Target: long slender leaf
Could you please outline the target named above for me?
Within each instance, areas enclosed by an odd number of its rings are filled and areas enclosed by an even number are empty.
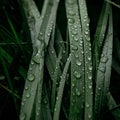
[[[83,45],[84,49],[83,47],[84,53],[84,68],[85,84],[85,108],[84,119],[87,120],[92,120],[93,118],[93,96],[92,92],[93,94],[93,89],[92,74],[92,64],[91,51],[91,47],[89,28],[89,20],[87,10],[86,1],[84,0],[78,0],[80,13],[82,32],[84,47]]]
[[[66,0],[66,8],[68,24],[69,36],[70,43],[71,61],[71,86],[70,103],[70,107],[69,120],[78,119],[82,119],[83,117],[83,113],[84,95],[84,73],[83,50],[83,42],[81,26],[79,16],[78,5],[77,0],[72,0],[74,1],[68,0]]]
[[[69,58],[68,58],[66,63],[62,74],[60,83],[57,95],[57,96],[56,100],[57,98],[56,102],[54,112],[53,120],[59,120],[60,109],[62,100],[63,93],[65,84],[66,77],[69,66],[69,65],[71,61],[71,56],[70,54]]]
[[[112,49],[113,33],[112,18],[112,14],[110,11],[109,20],[109,25],[106,38],[105,41],[103,49],[101,56],[100,62],[97,73],[96,86],[95,98],[94,113],[94,119],[99,119],[102,114],[103,116],[104,109],[106,105],[107,98],[106,97],[109,91],[110,79],[111,71],[112,55]]]

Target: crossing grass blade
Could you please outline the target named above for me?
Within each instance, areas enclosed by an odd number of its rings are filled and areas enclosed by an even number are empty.
[[[22,105],[21,110],[20,119],[26,118],[26,120],[29,120],[31,117],[31,115],[35,98],[36,96],[36,105],[35,103],[36,109],[36,113],[40,112],[35,117],[36,120],[37,120],[41,118],[41,102],[42,88],[43,80],[44,62],[44,51],[46,47],[48,44],[50,36],[52,29],[53,23],[55,19],[55,16],[57,9],[58,2],[55,2],[53,5],[53,1],[46,2],[47,0],[45,2],[43,10],[44,10],[41,15],[42,17],[38,16],[41,18],[40,26],[39,36],[37,33],[37,29],[35,26],[36,21],[35,20],[36,18],[35,13],[37,11],[32,11],[34,7],[35,10],[36,8],[35,4],[33,4],[33,8],[30,8],[31,4],[29,3],[32,1],[23,1],[24,3],[22,4],[26,6],[22,6],[25,8],[26,15],[28,19],[28,24],[30,29],[31,37],[33,45],[33,54],[29,68],[29,69],[26,82],[25,84],[25,88],[29,86],[29,89],[24,89],[24,91],[22,101],[23,107]],[[26,99],[26,97],[28,98],[25,103],[24,99]],[[37,109],[38,105],[40,109],[39,110]],[[29,107],[30,103],[32,105]],[[46,4],[47,3],[49,4]]]
[[[53,74],[52,85],[51,99],[51,110],[53,111],[55,106],[55,102],[57,87],[57,83],[60,84],[58,83],[60,78],[59,79],[60,71],[60,62],[62,58],[62,47],[61,49],[56,62],[56,66]]]
[[[59,120],[60,111],[62,99],[64,89],[66,77],[70,62],[71,62],[71,56],[70,54],[65,65],[61,78],[59,88],[57,93],[56,102],[54,110],[53,120]]]
[[[104,112],[107,102],[107,95],[109,91],[110,79],[111,72],[112,56],[112,49],[113,33],[112,18],[112,14],[110,11],[109,18],[108,29],[105,41],[103,48],[102,54],[101,55],[100,62],[97,73],[96,84],[95,97],[94,112],[94,118],[95,120],[100,118],[100,116],[102,116],[105,111]]]

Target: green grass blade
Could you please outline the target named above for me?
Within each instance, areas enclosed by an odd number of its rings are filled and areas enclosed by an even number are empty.
[[[62,58],[62,47],[60,51],[60,52],[56,61],[56,65],[53,76],[52,83],[52,87],[51,100],[51,111],[53,112],[55,106],[55,102],[56,94],[57,88],[56,90],[57,86],[56,87],[57,83],[58,82],[59,82],[60,77],[59,79],[60,69],[60,62]]]
[[[95,76],[98,67],[100,56],[103,43],[103,42],[105,38],[105,34],[107,27],[108,16],[110,7],[108,3],[104,2],[103,5],[100,16],[96,30],[96,32],[94,36],[93,44],[92,48],[93,46],[92,51],[93,49],[93,65],[94,67],[93,68],[94,74]]]
[[[46,86],[44,85],[43,89],[43,93],[44,93],[42,97],[42,103],[41,107],[42,105],[42,109],[43,119],[46,120],[52,120],[51,111],[49,101],[47,90],[46,91]]]
[[[25,10],[26,14],[28,18],[28,24],[30,28],[31,37],[33,45],[33,54],[30,65],[28,73],[27,78],[25,85],[25,88],[28,86],[29,86],[29,89],[25,90],[27,89],[24,89],[23,97],[22,100],[23,106],[21,106],[21,110],[20,119],[21,119],[24,117],[26,117],[26,120],[29,120],[31,116],[32,111],[35,98],[36,97],[37,104],[36,102],[36,104],[40,106],[40,107],[39,111],[36,108],[36,112],[42,112],[41,111],[41,99],[42,89],[43,77],[44,59],[44,51],[46,47],[48,44],[53,23],[50,21],[54,21],[55,17],[54,14],[56,13],[57,9],[57,7],[55,3],[54,6],[48,3],[49,4],[44,4],[44,8],[45,6],[46,8],[44,16],[42,13],[43,18],[41,17],[40,27],[39,36],[37,37],[36,29],[35,24],[35,17],[32,11],[32,10],[28,13],[26,9]],[[41,118],[40,114],[39,114],[35,116],[35,119],[37,120]],[[29,1],[23,1],[28,5]],[[28,98],[26,102],[23,100],[26,99],[27,96]],[[23,6],[26,8],[28,6]],[[51,10],[53,11],[55,12],[51,12]],[[32,81],[32,82],[29,81],[33,80]],[[28,105],[32,104],[31,105],[31,106]],[[29,5],[31,5],[30,3]],[[36,7],[35,5],[34,7]],[[37,88],[38,86],[38,90]],[[31,92],[31,96],[30,94]],[[36,94],[37,92],[37,96]]]
[[[57,95],[56,102],[54,110],[54,113],[53,120],[59,120],[60,111],[62,99],[64,89],[66,77],[70,62],[71,62],[71,56],[70,54],[69,58],[68,58],[66,63],[62,74],[60,83]]]
[[[110,79],[111,72],[112,56],[112,49],[113,33],[112,18],[112,14],[110,10],[109,20],[109,24],[107,34],[103,48],[103,50],[101,56],[100,62],[97,73],[96,85],[95,98],[94,112],[94,116],[95,118],[93,119],[98,119],[102,114],[103,116],[104,111],[104,107],[105,108],[107,103],[105,102],[107,102],[106,97],[109,91]]]
[[[66,0],[66,8],[68,24],[69,37],[70,43],[71,61],[71,85],[70,102],[69,119],[69,120],[78,119],[82,119],[83,117],[83,113],[84,95],[84,85],[85,87],[84,80],[84,70],[83,51],[83,42],[81,26],[79,16],[78,5],[77,0]]]
[[[84,65],[85,69],[84,67],[85,84],[85,104],[84,119],[87,120],[92,120],[93,118],[93,89],[92,86],[93,88],[92,84],[93,86],[92,79],[92,65],[91,50],[90,34],[89,31],[89,20],[88,16],[87,9],[86,1],[84,0],[78,0],[80,13],[82,32],[84,46],[83,50],[84,48]]]

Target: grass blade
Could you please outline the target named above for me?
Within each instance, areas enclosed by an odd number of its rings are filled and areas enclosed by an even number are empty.
[[[59,120],[60,109],[62,100],[63,92],[65,84],[66,77],[69,66],[69,65],[71,61],[71,56],[70,54],[69,58],[68,58],[66,63],[62,74],[60,83],[57,95],[57,96],[56,100],[57,98],[56,102],[54,112],[53,120]]]
[[[82,119],[83,117],[83,113],[84,95],[84,73],[83,50],[83,42],[81,26],[79,16],[78,5],[77,0],[72,0],[74,1],[68,0],[66,0],[66,8],[68,24],[68,28],[70,44],[71,60],[71,85],[70,102],[69,119],[69,120],[78,119]]]
[[[86,1],[84,0],[78,0],[79,6],[80,14],[82,29],[82,33],[84,46],[83,51],[84,49],[84,68],[85,84],[85,109],[84,118],[85,120],[89,120],[93,119],[93,90],[92,86],[93,88],[92,77],[92,66],[91,51],[90,33],[89,32],[89,20],[87,10]]]
[[[102,9],[98,23],[95,35],[94,34],[93,47],[92,45],[93,49],[92,47],[93,53],[93,66],[96,66],[93,68],[94,74],[95,76],[98,67],[100,56],[103,43],[105,36],[106,28],[107,30],[108,17],[110,6],[108,3],[104,2],[103,5]]]
[[[62,47],[60,51],[60,52],[56,61],[56,65],[53,76],[52,83],[52,87],[51,100],[51,109],[53,112],[55,105],[56,91],[57,91],[56,88],[57,88],[56,84],[57,86],[57,82],[59,82],[60,66],[59,67],[60,63],[60,62],[62,58]]]
[[[101,56],[100,62],[97,73],[96,86],[95,99],[94,114],[94,119],[96,119],[100,118],[101,114],[102,116],[104,112],[104,109],[106,106],[107,99],[106,96],[107,95],[109,91],[110,79],[111,72],[112,56],[112,49],[113,33],[112,18],[112,14],[110,11],[109,20],[109,25],[106,38],[105,41],[103,49]]]
[[[42,89],[43,77],[44,59],[44,51],[46,47],[48,44],[53,23],[50,22],[55,20],[55,14],[57,10],[57,6],[55,3],[53,8],[53,6],[51,6],[52,1],[48,2],[48,4],[44,4],[45,9],[46,7],[45,13],[45,15],[43,11],[43,14],[41,16],[43,16],[43,19],[41,18],[40,26],[39,37],[36,32],[35,21],[36,23],[35,19],[34,12],[32,12],[31,8],[28,14],[27,9],[29,9],[31,5],[32,4],[28,4],[31,1],[23,1],[25,2],[23,5],[27,4],[28,6],[24,6],[25,8],[26,15],[28,19],[28,23],[30,28],[31,37],[33,45],[33,54],[30,65],[28,73],[27,78],[25,85],[25,88],[29,86],[29,89],[24,89],[24,91],[22,101],[23,105],[21,108],[20,120],[21,119],[26,118],[26,120],[29,120],[31,116],[32,111],[35,98],[36,97],[37,102],[35,106],[40,106],[40,107],[39,111],[36,108],[36,113],[38,112],[41,112],[41,99]],[[41,118],[40,115],[42,113],[40,113],[34,117],[37,120]],[[26,102],[23,100],[27,98],[25,97],[29,98],[27,100],[27,102]],[[36,8],[36,6],[32,6],[35,8]],[[31,105],[31,106],[28,105],[32,104]],[[47,13],[47,17],[46,15]],[[37,96],[36,94],[37,92]],[[55,12],[52,12],[53,11]],[[30,82],[31,81],[33,82]]]

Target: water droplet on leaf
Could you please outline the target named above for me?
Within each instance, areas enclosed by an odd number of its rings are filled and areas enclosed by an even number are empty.
[[[27,77],[29,81],[33,81],[35,78],[33,74],[31,72],[30,75],[29,73]]]
[[[76,78],[81,78],[81,74],[79,72],[75,71],[74,74]]]
[[[80,66],[82,65],[81,61],[77,60],[76,59],[76,63],[79,67]]]
[[[28,99],[30,97],[30,93],[27,93],[26,96]]]

